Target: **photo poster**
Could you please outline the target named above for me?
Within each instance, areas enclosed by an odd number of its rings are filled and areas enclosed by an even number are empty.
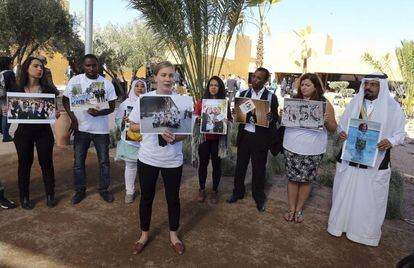
[[[376,160],[378,153],[377,145],[379,141],[381,134],[381,123],[377,122],[359,119],[350,118],[347,133],[348,136],[343,145],[341,159],[344,160],[361,164],[372,167],[375,165]]]
[[[259,126],[269,128],[269,122],[266,115],[270,112],[270,108],[269,103],[267,100],[254,99],[241,97],[235,97],[235,112],[236,116],[234,122],[243,123],[243,124],[248,123]]]
[[[200,128],[200,133],[205,133],[223,135],[227,134],[227,120],[228,103],[226,99],[202,99],[201,123]]]
[[[121,127],[121,131],[123,136],[126,141],[136,141],[127,135],[127,134],[129,130],[130,124],[129,122],[125,122],[123,119]],[[124,112],[124,118],[129,118],[129,116],[133,108],[133,106],[127,106],[125,111]]]
[[[167,129],[168,129],[175,134],[182,135],[191,135],[194,121],[193,118],[193,100],[191,96],[183,96],[176,94],[178,95],[166,95],[144,96],[140,97],[140,126],[142,134],[162,134]]]
[[[286,127],[301,128],[320,131],[324,130],[324,116],[326,109],[326,102],[300,99],[292,98],[285,98],[283,112],[281,121],[281,125]]]
[[[72,87],[69,98],[70,102],[70,111],[85,111],[91,108],[98,110],[109,109],[109,103],[107,99],[104,82],[93,82],[87,87],[83,89],[82,84],[76,84],[72,85]]]
[[[55,94],[33,93],[17,93],[7,92],[7,117],[8,123],[35,124],[47,124],[54,123],[56,119],[56,103]]]

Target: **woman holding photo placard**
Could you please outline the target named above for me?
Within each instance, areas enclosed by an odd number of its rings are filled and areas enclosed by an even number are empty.
[[[30,174],[34,156],[34,147],[36,147],[38,158],[42,173],[46,194],[46,203],[48,207],[54,207],[56,204],[54,189],[55,185],[55,177],[53,163],[53,158],[54,136],[50,124],[25,124],[19,123],[14,137],[14,141],[18,157],[18,181],[21,205],[23,209],[29,210],[33,209],[34,205],[30,200],[29,196]],[[20,71],[18,92],[29,93],[35,93],[39,94],[46,93],[58,95],[54,88],[48,84],[44,72],[44,65],[40,59],[34,57],[30,57],[25,60]],[[60,116],[59,112],[56,112],[56,119]]]
[[[177,231],[179,227],[180,213],[180,202],[179,195],[182,173],[183,162],[182,143],[186,136],[184,135],[176,135],[167,129],[161,135],[155,134],[142,134],[142,139],[138,153],[138,171],[140,180],[141,196],[140,200],[139,211],[141,234],[139,238],[133,246],[132,254],[140,254],[148,242],[150,225],[152,213],[152,206],[155,195],[156,184],[159,173],[161,172],[163,179],[166,199],[168,204],[169,234],[170,243],[174,251],[181,255],[184,251],[184,244],[178,237]],[[157,85],[155,90],[140,96],[171,95],[174,82],[175,68],[170,62],[166,61],[156,65],[154,69],[154,79]],[[130,123],[130,129],[134,132],[141,132],[140,124],[141,120],[140,111],[140,101],[137,101],[129,117]]]
[[[332,132],[336,130],[337,124],[335,118],[333,107],[327,99],[323,96],[324,92],[321,81],[316,74],[306,73],[300,77],[299,81],[298,94],[294,97],[300,99],[326,102],[326,111],[324,115],[325,124],[322,131],[300,128],[286,127],[283,142],[284,153],[286,160],[286,165],[288,181],[288,202],[289,210],[284,216],[285,220],[290,222],[294,221],[300,223],[304,220],[303,209],[305,203],[311,191],[311,183],[315,178],[317,174],[317,170],[327,146],[327,131]]]
[[[203,114],[202,111],[203,99],[225,99],[225,87],[223,82],[218,76],[213,76],[208,82],[202,99],[198,100],[194,114],[199,117],[197,119],[198,124],[196,124],[194,128],[193,148],[193,159],[199,157],[194,162],[198,164],[199,188],[197,199],[200,202],[204,202],[206,198],[205,187],[207,175],[207,169],[210,158],[211,160],[213,169],[212,173],[213,181],[213,191],[211,195],[211,203],[215,204],[218,203],[219,198],[218,193],[218,188],[221,177],[221,158],[226,157],[227,153],[228,138],[230,135],[211,134],[207,133],[206,134],[200,133],[200,117],[202,117],[202,125],[206,124],[206,119],[208,119],[207,127],[211,123],[211,128],[206,127],[209,131],[201,130],[204,132],[219,132],[224,133],[224,121],[232,120],[230,109],[230,104],[227,105],[227,118],[221,118],[221,108],[217,107],[208,107]]]

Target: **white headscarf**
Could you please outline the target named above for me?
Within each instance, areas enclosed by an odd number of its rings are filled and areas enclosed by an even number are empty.
[[[359,91],[347,106],[340,120],[340,128],[345,131],[348,129],[349,119],[354,118],[359,118],[365,95],[364,85],[366,81],[374,80],[379,81],[380,85],[379,93],[374,105],[374,108],[369,120],[381,123],[381,127],[382,131],[380,140],[389,139],[399,132],[404,132],[405,122],[404,115],[400,106],[391,96],[388,85],[387,76],[383,73],[373,73],[362,79]],[[383,151],[378,153],[377,162],[375,166],[377,168],[382,161],[385,155],[385,151]]]
[[[138,82],[144,83],[143,84],[145,89],[143,93],[142,94],[146,93],[147,91],[147,85],[145,80],[143,79],[137,79],[132,82],[131,87],[128,93],[128,98],[123,102],[120,105],[115,116],[116,118],[120,118],[124,116],[124,112],[128,105],[129,106],[134,106],[134,103],[139,100],[139,95],[138,97],[135,93],[135,87]]]

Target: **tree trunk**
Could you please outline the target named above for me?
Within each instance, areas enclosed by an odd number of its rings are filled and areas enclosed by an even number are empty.
[[[258,68],[263,66],[263,53],[264,49],[263,42],[263,31],[262,26],[259,30],[259,34],[257,46],[256,61],[256,67]]]

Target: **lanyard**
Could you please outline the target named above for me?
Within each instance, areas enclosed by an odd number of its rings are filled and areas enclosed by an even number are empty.
[[[361,111],[360,111],[362,119],[367,120],[371,120],[373,115],[373,109],[369,115],[367,115],[367,111],[365,109],[365,103],[363,103],[361,107]]]

